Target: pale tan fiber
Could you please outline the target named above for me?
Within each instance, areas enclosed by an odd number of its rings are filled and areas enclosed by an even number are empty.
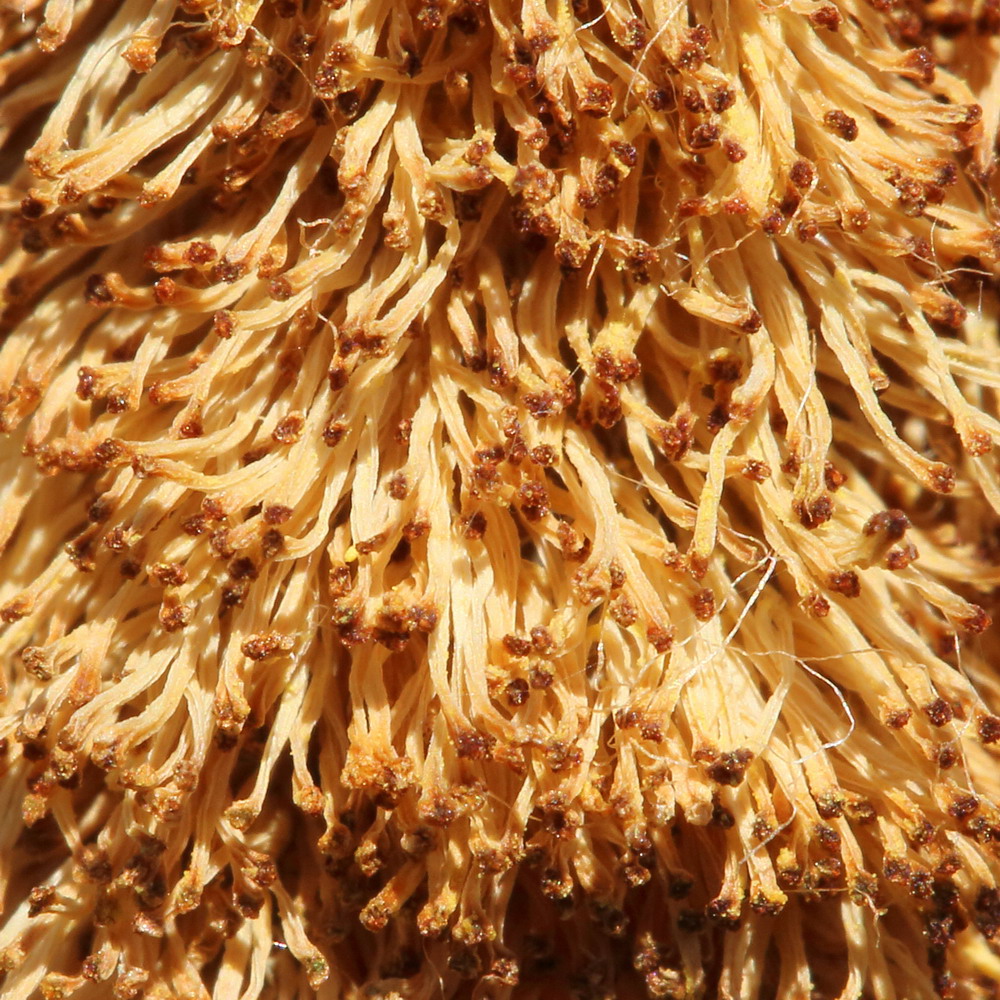
[[[6,1000],[576,999],[585,1000],[995,1000],[1000,994],[1000,649],[991,629],[1000,581],[1000,228],[996,163],[1000,105],[1000,9],[995,2],[611,0],[0,0],[0,994]]]

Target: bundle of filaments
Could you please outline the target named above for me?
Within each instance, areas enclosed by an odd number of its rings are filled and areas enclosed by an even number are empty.
[[[994,154],[1000,108],[1000,11],[993,0],[924,3],[710,0],[0,0],[3,339],[0,343],[0,755],[0,988],[5,998],[511,998],[995,998],[1000,980],[999,646],[988,629],[1000,579],[998,256]]]

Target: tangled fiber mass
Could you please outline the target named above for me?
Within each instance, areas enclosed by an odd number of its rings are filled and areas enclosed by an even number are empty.
[[[1000,582],[997,132],[1000,119],[1000,7],[995,0],[521,0],[3,0],[0,4],[3,331],[0,346],[0,893],[0,989],[5,1000],[508,997],[975,1000],[1000,996],[1000,645],[988,629]]]

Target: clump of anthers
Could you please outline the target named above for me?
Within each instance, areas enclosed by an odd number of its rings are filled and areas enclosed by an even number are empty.
[[[5,998],[509,997],[988,998],[1000,983],[1000,646],[987,630],[1000,583],[998,256],[995,145],[1000,109],[1000,10],[996,2],[584,0],[0,0],[4,336],[0,348],[0,663],[0,990]]]

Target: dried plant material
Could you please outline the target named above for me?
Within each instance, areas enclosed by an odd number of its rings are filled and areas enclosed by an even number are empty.
[[[527,997],[996,998],[1000,979],[1000,674],[1000,645],[988,629],[1000,581],[1000,358],[995,153],[1000,110],[1000,16],[993,0],[911,5],[868,2],[381,0],[0,0],[4,333],[0,348],[0,654],[0,971],[4,998]]]

